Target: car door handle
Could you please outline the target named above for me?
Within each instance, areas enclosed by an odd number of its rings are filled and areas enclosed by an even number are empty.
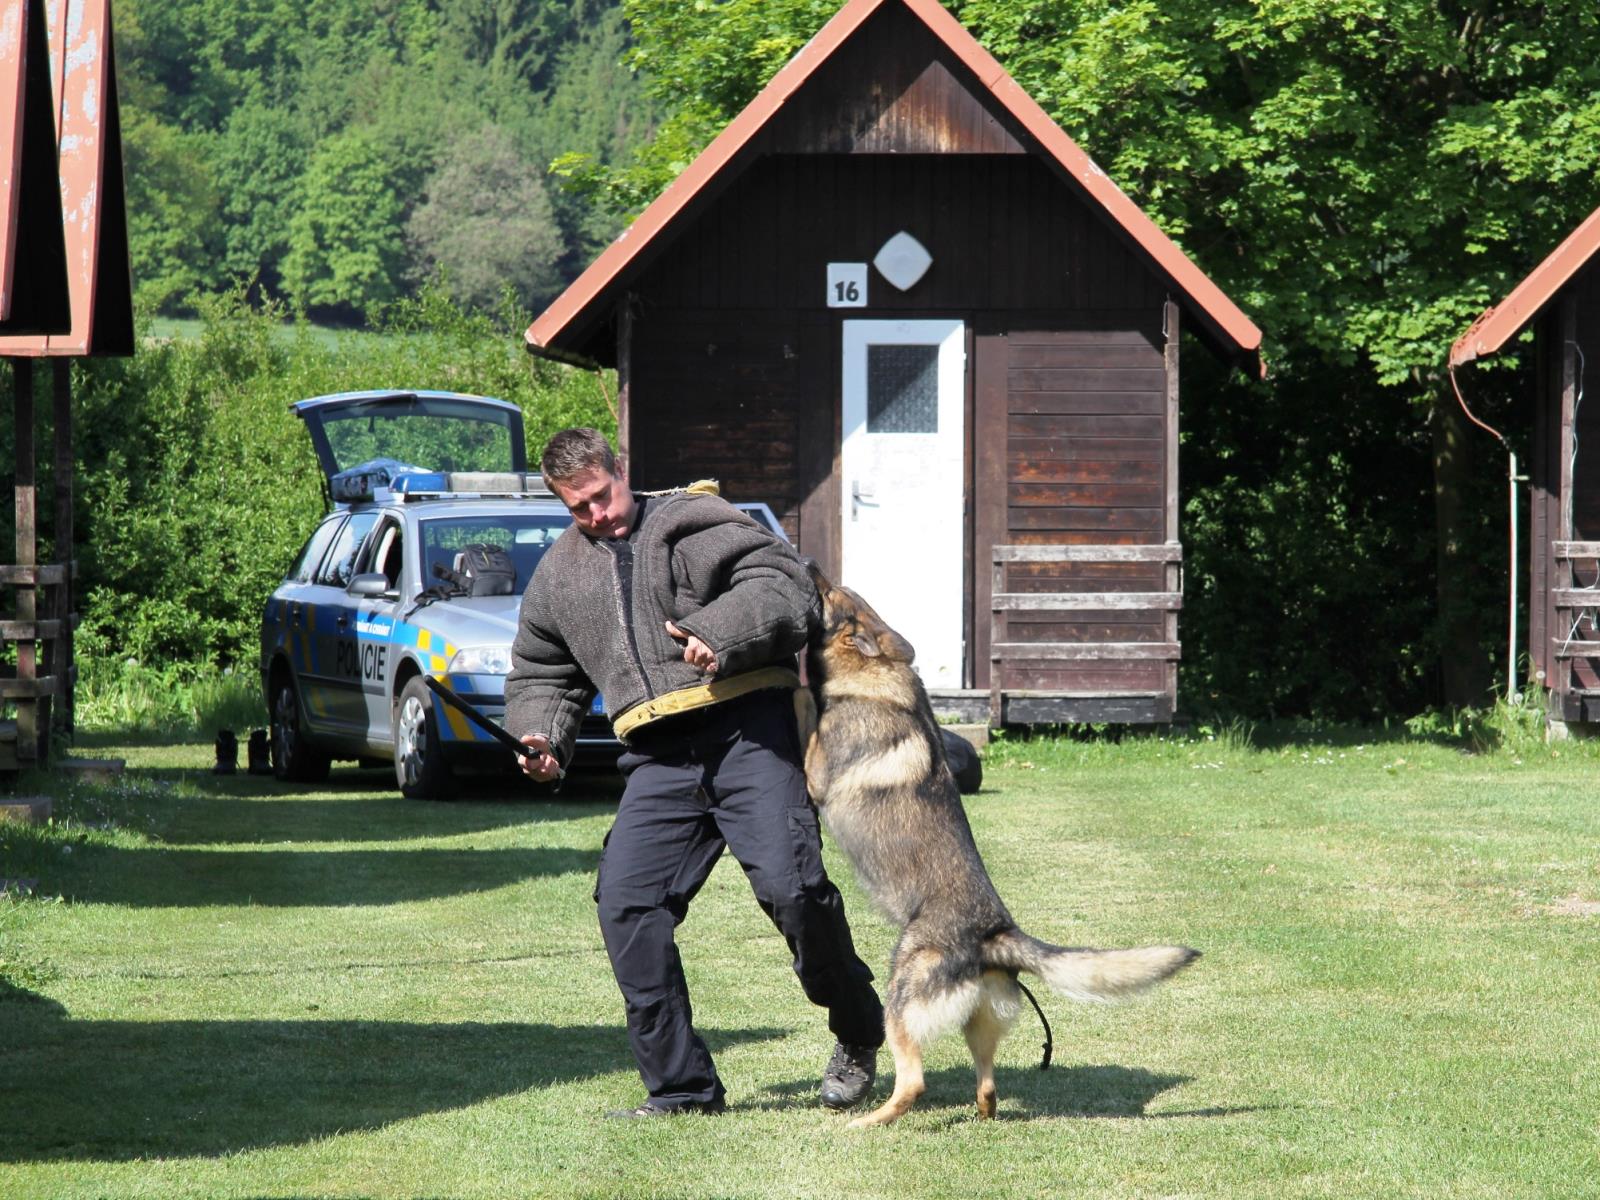
[[[340,612],[336,618],[336,624],[340,627],[344,627],[349,625],[351,619],[348,612]]]

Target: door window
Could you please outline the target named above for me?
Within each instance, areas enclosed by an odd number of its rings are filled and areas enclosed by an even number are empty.
[[[354,574],[357,557],[363,542],[377,521],[379,514],[372,512],[352,514],[340,530],[316,577],[316,583],[343,589],[347,587]]]
[[[938,433],[938,366],[940,349],[938,345],[890,345],[867,345],[867,432],[872,433]]]
[[[337,530],[347,517],[341,513],[326,520],[316,529],[308,540],[286,578],[296,583],[308,583],[312,580],[323,557]]]

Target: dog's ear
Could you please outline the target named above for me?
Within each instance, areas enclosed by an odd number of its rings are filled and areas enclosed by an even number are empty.
[[[882,652],[877,640],[872,634],[858,629],[849,639],[852,645],[862,654],[866,657],[873,658],[879,657]]]

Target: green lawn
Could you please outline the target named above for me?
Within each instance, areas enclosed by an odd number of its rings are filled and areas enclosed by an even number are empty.
[[[854,1135],[812,1099],[831,1042],[732,862],[716,871],[680,933],[699,1021],[729,1086],[729,1115],[640,1124],[602,1121],[601,1113],[642,1098],[588,894],[617,789],[609,779],[575,779],[560,803],[532,801],[492,781],[454,805],[401,802],[382,773],[342,770],[314,793],[208,774],[209,746],[98,746],[84,752],[128,757],[123,783],[60,796],[54,830],[0,829],[0,877],[36,880],[31,898],[0,901],[0,1196],[7,1197],[911,1197],[1600,1197],[1600,826],[1595,745],[1469,753],[1421,741],[1300,738],[1265,750],[1203,737],[1181,741],[1018,743],[1001,748],[968,812],[998,887],[1029,932],[1066,944],[1183,941],[1206,952],[1198,965],[1153,995],[1122,1007],[1083,1007],[1040,993],[1056,1034],[1056,1066],[1038,1071],[1041,1032],[1031,1009],[1000,1051],[1000,1121],[973,1119],[971,1070],[958,1036],[933,1048],[925,1100],[898,1126]],[[833,855],[865,957],[884,964],[892,940]]]

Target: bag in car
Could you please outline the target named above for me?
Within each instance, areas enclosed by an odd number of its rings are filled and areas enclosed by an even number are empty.
[[[516,576],[515,567],[509,554],[497,545],[482,543],[470,543],[456,554],[453,566],[454,583],[472,597],[505,595],[514,593]]]

